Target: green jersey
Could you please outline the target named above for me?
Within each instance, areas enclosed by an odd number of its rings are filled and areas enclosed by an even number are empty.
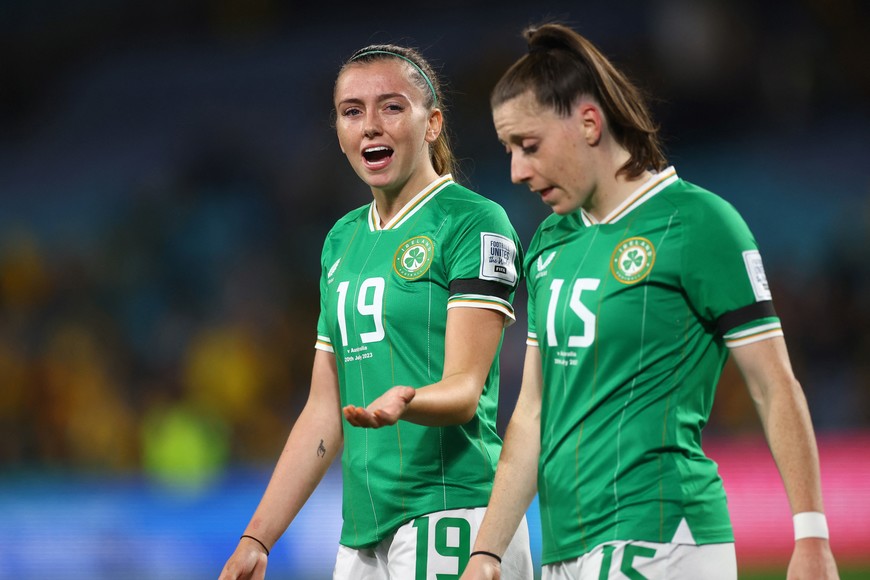
[[[525,264],[529,297],[529,345],[540,348],[543,376],[539,486],[544,564],[578,557],[604,542],[619,540],[707,544],[733,541],[725,494],[715,463],[702,453],[701,432],[709,417],[716,387],[729,348],[782,334],[772,303],[756,242],[737,210],[716,195],[679,179],[671,167],[652,178],[600,223],[582,210],[563,216],[551,215],[540,225],[530,245]]]
[[[503,313],[509,321],[514,319],[512,301],[522,263],[519,239],[501,206],[455,183],[448,174],[429,185],[382,228],[375,202],[351,212],[337,222],[327,236],[322,253],[321,304],[316,348],[335,353],[342,405],[366,406],[394,385],[421,387],[441,380],[443,371],[447,309],[457,307],[487,308]],[[486,506],[501,445],[496,429],[499,371],[497,357],[491,366],[475,417],[467,424],[445,427],[428,427],[406,422],[378,429],[356,428],[344,421],[342,544],[355,548],[376,544],[412,518],[441,510]]]

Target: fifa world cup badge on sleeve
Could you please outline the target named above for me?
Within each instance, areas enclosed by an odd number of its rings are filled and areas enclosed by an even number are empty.
[[[513,240],[498,234],[481,232],[481,257],[480,278],[484,280],[491,280],[513,285],[517,282],[517,273],[515,262],[517,251]]]
[[[765,272],[763,266],[760,254],[756,249],[743,252],[743,258],[747,269],[747,273],[757,302],[771,300],[772,298]]]

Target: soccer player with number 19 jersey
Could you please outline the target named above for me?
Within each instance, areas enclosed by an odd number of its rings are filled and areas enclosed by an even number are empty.
[[[452,177],[453,155],[445,134],[442,95],[433,69],[415,49],[395,45],[372,45],[354,53],[338,72],[333,96],[339,145],[355,172],[371,189],[372,201],[340,218],[327,235],[321,255],[320,310],[309,398],[291,431],[263,497],[219,580],[263,579],[270,550],[324,476],[332,460],[342,451],[343,523],[333,580],[457,579],[474,555],[471,549],[486,508],[502,443],[496,431],[499,372],[498,358],[505,326],[514,320],[512,302],[521,272],[522,254],[517,235],[501,206],[456,183]],[[530,580],[533,576],[528,530],[523,521],[504,552],[504,580]]]
[[[327,237],[323,250],[318,348],[336,354],[342,405],[365,407],[395,385],[426,385],[439,381],[443,372],[447,310],[454,308],[485,308],[500,312],[510,321],[514,316],[511,302],[519,272],[518,238],[501,207],[459,185],[447,174],[428,186],[383,228],[374,203],[350,213],[336,224]],[[343,456],[344,521],[341,544],[359,548],[375,544],[413,517],[447,509],[484,506],[488,499],[502,442],[495,430],[499,374],[498,365],[491,366],[475,416],[465,424],[437,427],[404,422],[379,429],[346,428]]]

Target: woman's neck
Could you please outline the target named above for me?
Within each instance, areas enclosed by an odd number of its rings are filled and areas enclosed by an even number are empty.
[[[431,171],[420,172],[410,178],[400,187],[385,189],[372,187],[372,192],[381,222],[381,227],[387,223],[412,199],[429,184],[439,177],[432,168]]]
[[[585,209],[591,216],[600,221],[609,215],[627,199],[652,175],[646,170],[638,177],[630,179],[618,171],[630,160],[630,154],[610,138],[597,152],[600,157],[598,165],[601,169],[597,183],[596,192],[590,199]]]

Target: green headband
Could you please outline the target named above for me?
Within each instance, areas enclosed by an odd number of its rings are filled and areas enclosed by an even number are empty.
[[[432,92],[435,104],[437,104],[438,100],[437,94],[433,85],[427,74],[422,69],[419,65],[409,58],[394,52],[383,50],[368,50],[354,56],[349,60],[352,62],[364,56],[375,54],[383,54],[393,56],[404,60],[413,66],[420,74],[424,79]]]

